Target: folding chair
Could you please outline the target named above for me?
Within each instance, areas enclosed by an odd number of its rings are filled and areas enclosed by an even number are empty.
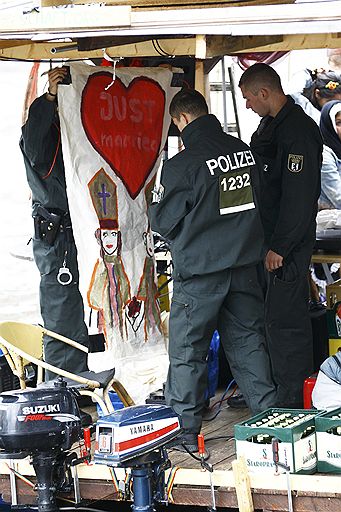
[[[46,329],[40,326],[18,322],[0,322],[0,347],[12,371],[19,378],[21,390],[26,388],[25,377],[25,365],[32,363],[37,366],[37,386],[43,382],[43,378],[44,370],[48,370],[64,378],[69,386],[77,389],[81,395],[86,395],[92,397],[100,406],[104,414],[108,414],[114,410],[109,394],[110,389],[114,389],[124,406],[130,406],[135,404],[124,387],[119,381],[114,378],[115,369],[97,373],[90,371],[79,373],[78,375],[48,363],[43,360],[43,336],[46,335],[65,343],[88,354],[88,348],[66,337]],[[46,385],[54,381],[49,381]]]

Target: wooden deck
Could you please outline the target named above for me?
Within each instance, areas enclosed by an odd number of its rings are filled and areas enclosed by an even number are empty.
[[[251,416],[247,409],[239,410],[228,408],[225,404],[216,418],[211,421],[204,421],[203,428],[206,446],[210,453],[209,462],[215,467],[212,476],[215,489],[216,507],[238,508],[234,477],[231,464],[235,457],[235,446],[233,438],[234,424]],[[289,475],[295,512],[341,512],[341,475]],[[200,463],[187,454],[169,449],[169,456],[173,467],[177,468],[174,480],[174,485],[171,495],[171,501],[178,505],[186,505],[210,507],[212,503],[210,487],[209,473],[202,470]],[[254,510],[283,512],[288,511],[287,482],[285,474],[277,476],[259,473],[249,474]],[[81,464],[78,468],[81,495],[84,500],[89,500],[89,506],[93,506],[97,501],[118,500],[109,470],[106,466]],[[35,500],[35,493],[30,485],[16,477],[18,503],[34,504]],[[6,501],[10,501],[10,491],[9,470],[5,462],[0,461],[0,493]],[[27,459],[14,462],[14,467],[21,475],[25,475],[31,482],[35,481],[33,469]],[[116,470],[119,479],[124,479],[124,471]],[[206,415],[206,420],[216,412],[216,407]],[[73,495],[65,495],[68,499],[73,499]]]
[[[205,415],[202,431],[205,439],[205,446],[209,453],[209,457],[208,462],[214,466],[214,471],[219,470],[230,470],[232,462],[236,457],[235,455],[234,430],[234,425],[239,422],[250,417],[250,413],[248,409],[235,409],[229,408],[225,405],[221,410],[217,417],[211,421],[207,421],[218,411],[218,406],[215,407]],[[169,457],[173,465],[186,469],[196,469],[200,470],[200,463],[196,461],[186,453],[173,450],[169,450]]]

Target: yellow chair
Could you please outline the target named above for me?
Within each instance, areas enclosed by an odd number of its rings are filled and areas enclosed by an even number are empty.
[[[135,404],[124,387],[119,381],[114,378],[115,369],[97,373],[90,371],[75,374],[48,363],[43,360],[43,336],[47,335],[59,341],[66,343],[71,346],[84,352],[88,353],[88,348],[68,338],[46,329],[40,326],[18,322],[0,322],[0,347],[12,371],[19,378],[21,390],[26,388],[25,377],[25,365],[32,363],[37,365],[37,386],[43,382],[44,370],[48,370],[64,378],[69,386],[77,389],[81,395],[86,395],[92,397],[100,406],[104,415],[114,411],[109,394],[110,389],[114,389],[122,403],[127,407]]]

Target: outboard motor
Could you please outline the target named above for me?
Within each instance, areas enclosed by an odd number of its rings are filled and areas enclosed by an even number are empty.
[[[165,471],[170,465],[166,449],[168,444],[176,438],[182,431],[179,418],[171,407],[164,405],[141,405],[119,410],[98,420],[96,428],[96,445],[94,459],[95,463],[104,464],[114,467],[131,468],[133,492],[133,503],[132,508],[133,512],[152,512],[154,502],[165,503]]]
[[[30,455],[37,479],[36,490],[38,494],[38,512],[53,512],[59,509],[56,504],[56,491],[69,490],[71,483],[68,458],[76,455],[68,453],[73,444],[82,439],[82,433],[79,408],[73,391],[67,388],[64,380],[56,382],[54,388],[43,388],[7,391],[0,394],[0,458],[11,459],[20,459]]]

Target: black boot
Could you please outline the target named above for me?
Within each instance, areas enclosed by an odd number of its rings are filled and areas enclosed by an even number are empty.
[[[229,407],[234,408],[240,409],[241,408],[247,408],[247,405],[245,400],[242,394],[236,394],[227,399],[226,401],[229,406]]]

